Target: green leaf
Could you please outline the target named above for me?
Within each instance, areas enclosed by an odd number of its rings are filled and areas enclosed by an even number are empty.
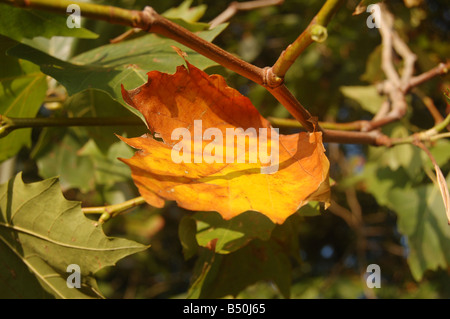
[[[131,175],[126,165],[116,159],[132,155],[131,148],[121,144],[115,134],[130,136],[141,136],[146,130],[145,125],[137,126],[101,126],[69,128],[65,129],[59,128],[45,128],[41,133],[31,155],[37,162],[40,177],[49,178],[59,175],[62,189],[77,188],[85,193],[94,189],[98,190],[97,185],[103,185],[109,187],[118,182],[129,180]],[[100,118],[109,116],[120,117],[126,117],[133,116],[123,106],[113,100],[106,94],[100,91],[92,90],[86,90],[69,97],[63,106],[63,113],[75,117],[96,117]]]
[[[360,104],[363,109],[373,114],[374,114],[378,111],[385,99],[385,98],[379,95],[375,86],[371,85],[372,86],[342,86],[340,89],[343,94],[347,97],[354,100]]]
[[[9,50],[8,54],[16,56],[33,62],[41,67],[41,71],[53,77],[67,88],[69,95],[91,88],[97,89],[106,92],[114,99],[126,107],[135,114],[142,117],[142,115],[123,101],[121,93],[121,83],[127,88],[138,87],[147,81],[147,72],[153,70],[171,73],[175,72],[176,67],[184,62],[171,46],[176,46],[188,54],[189,61],[198,68],[203,69],[217,64],[188,48],[168,39],[159,37],[153,34],[149,34],[135,39],[114,44],[105,45],[82,54],[67,62],[55,58],[34,48],[21,44]],[[224,29],[225,25],[221,25],[211,30],[201,32],[197,34],[206,40],[211,41]]]
[[[101,228],[94,222],[83,215],[79,202],[67,201],[62,195],[59,184],[56,178],[30,184],[24,184],[20,173],[6,183],[0,186],[0,251],[2,251],[2,259],[0,263],[0,277],[2,281],[0,288],[0,297],[5,298],[31,298],[46,297],[50,294],[57,298],[76,298],[97,297],[101,296],[97,289],[94,274],[104,267],[113,265],[119,260],[129,255],[147,249],[144,245],[124,239],[106,237]],[[67,287],[66,278],[70,275],[66,268],[72,264],[77,264],[80,268],[82,289],[71,288]],[[37,289],[36,282],[40,284],[45,291]]]
[[[366,69],[364,74],[360,77],[362,81],[365,81],[371,83],[381,82],[385,77],[384,73],[381,67],[381,65],[382,45],[378,45],[372,52],[369,56],[366,63]]]
[[[391,208],[395,210],[398,216],[398,225],[400,232],[408,237],[408,246],[410,251],[408,257],[408,262],[413,276],[417,281],[421,280],[426,270],[436,270],[439,268],[447,269],[450,265],[450,228],[447,222],[443,201],[439,190],[436,185],[431,184],[411,189],[407,189],[396,188],[392,189],[388,196]],[[447,184],[450,184],[450,174],[447,177]]]
[[[162,14],[165,18],[170,19],[183,19],[183,20],[191,23],[196,22],[203,16],[207,8],[207,5],[200,5],[195,7],[191,7],[192,0],[186,0],[177,7],[173,7],[166,11]]]
[[[234,245],[234,250],[226,254],[217,253],[220,238],[216,240],[215,251],[212,250],[215,245],[207,245],[207,249],[201,246],[199,255],[194,272],[194,279],[189,294],[189,298],[219,298],[231,295],[235,297],[246,288],[258,282],[267,281],[276,285],[283,296],[288,298],[290,294],[291,276],[291,259],[301,263],[298,253],[299,249],[298,236],[299,226],[303,219],[299,214],[292,215],[284,224],[271,227],[254,212],[247,212],[241,215],[249,214],[241,220],[247,223],[244,228],[239,222],[234,227],[230,227],[231,232],[250,228],[252,218],[256,229],[254,235],[251,230],[246,231],[254,237],[243,245]],[[228,236],[231,240],[236,234],[228,235],[225,230],[217,232],[224,238]],[[268,235],[260,237],[256,235],[257,230]],[[200,213],[204,219],[210,215],[214,215],[210,213]],[[228,241],[228,245],[238,243],[241,238],[236,238],[236,242]],[[196,238],[200,245],[199,233]],[[211,228],[211,232],[216,231]],[[212,240],[214,236],[209,236]]]
[[[47,178],[59,176],[62,189],[67,190],[71,188],[78,188],[80,191],[85,192],[95,189],[95,179],[93,174],[94,166],[89,157],[85,157],[77,156],[77,152],[86,144],[89,139],[84,128],[45,128],[42,132],[39,138],[38,143],[39,151],[32,155],[35,158],[39,174],[43,178]]]
[[[304,206],[299,209],[298,214],[301,216],[309,216],[307,217],[317,216],[321,215],[320,202],[309,202],[308,204]]]
[[[191,258],[197,253],[199,246],[196,239],[196,235],[197,229],[195,220],[192,217],[184,216],[181,220],[179,226],[178,233],[180,241],[182,248],[183,254],[186,260]]]
[[[256,212],[246,212],[235,217],[229,220],[224,220],[218,213],[212,212],[196,212],[192,217],[197,223],[197,233],[196,238],[199,245],[205,247],[213,240],[217,240],[215,244],[215,252],[222,254],[227,254],[237,250],[249,243],[253,239],[258,238],[262,240],[268,240],[275,225],[265,216]]]
[[[131,171],[127,165],[117,159],[120,157],[125,158],[133,156],[134,152],[130,147],[119,141],[118,141],[110,146],[106,154],[103,154],[94,141],[91,138],[78,153],[79,156],[84,157],[88,157],[91,161],[93,165],[93,171],[90,172],[94,177],[96,184],[110,186],[116,183],[130,179]]]
[[[387,206],[397,214],[399,231],[407,237],[409,250],[408,261],[413,277],[417,280],[421,279],[426,269],[435,270],[440,267],[445,268],[450,265],[450,227],[448,226],[442,198],[438,186],[431,184],[413,187],[410,178],[403,167],[393,171],[387,167],[379,167],[378,163],[371,162],[366,165],[363,173],[366,183],[365,187],[376,199],[379,204]],[[447,179],[448,184],[450,180],[450,174]]]
[[[390,191],[394,188],[402,188],[410,186],[410,181],[409,177],[403,168],[393,171],[387,167],[380,167],[376,162],[370,162],[365,165],[363,173],[365,183],[365,187],[368,192],[372,194],[380,205],[389,205],[388,196]]]
[[[0,4],[0,34],[7,36],[15,40],[20,42],[23,38],[27,38],[31,39],[39,36],[49,38],[53,36],[63,36],[94,39],[98,37],[98,35],[84,28],[69,28],[66,23],[68,18],[67,17],[37,10],[17,8],[6,4]]]
[[[0,98],[0,114],[12,117],[34,117],[37,113],[45,97],[47,87],[46,76],[39,71],[39,67],[27,61],[14,58],[5,55],[6,50],[17,43],[0,35],[0,81],[1,85]],[[28,147],[31,145],[31,129],[21,129],[13,131],[5,137],[0,139],[0,162],[13,156],[25,146]]]
[[[283,248],[274,241],[263,241],[256,239],[241,249],[227,255],[217,254],[205,249],[203,253],[197,262],[195,272],[196,277],[192,286],[189,292],[189,298],[220,298],[228,296],[236,296],[244,289],[250,285],[260,281],[271,281],[277,286],[284,297],[288,297],[291,283],[291,266],[289,258],[283,251]]]
[[[432,147],[429,148],[438,165],[438,166],[442,167],[450,162],[450,141],[446,139],[439,139],[433,143]],[[433,165],[431,161],[429,159],[425,152],[422,152],[422,159],[425,164],[426,165],[431,169],[433,169]]]
[[[104,92],[96,90],[85,90],[70,97],[66,100],[62,108],[73,117],[131,117],[133,115],[119,103],[115,101]],[[145,133],[147,129],[143,121],[142,126],[93,126],[84,128],[91,139],[93,139],[97,146],[103,153],[107,152],[110,146],[118,141],[116,135],[139,136]]]
[[[401,165],[412,179],[417,176],[421,173],[423,164],[421,154],[421,150],[417,147],[411,144],[401,144],[393,147],[387,150],[385,150],[384,157],[390,159],[388,164],[391,169],[394,170],[398,169]],[[401,138],[409,136],[408,130],[403,126],[399,124],[396,124],[389,135],[392,138]]]
[[[77,188],[84,193],[96,189],[97,185],[111,186],[118,182],[130,180],[131,173],[128,167],[116,158],[121,157],[132,156],[133,152],[130,147],[126,146],[117,139],[117,142],[110,144],[106,152],[102,152],[94,141],[88,137],[87,131],[83,128],[48,128],[43,131],[37,145],[43,144],[34,156],[36,160],[39,171],[39,175],[44,178],[49,178],[55,176],[60,176],[60,182],[63,189]]]
[[[411,144],[399,144],[389,148],[382,148],[370,147],[369,158],[371,162],[376,162],[382,167],[389,167],[392,171],[396,171],[401,167],[409,176],[411,180],[420,180],[423,175],[423,164],[427,161],[426,156],[423,156],[421,150],[417,147]],[[383,133],[392,138],[403,138],[409,136],[410,132],[400,123],[393,123],[383,128]]]

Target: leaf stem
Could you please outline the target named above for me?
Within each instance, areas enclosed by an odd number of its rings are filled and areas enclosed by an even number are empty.
[[[134,198],[124,202],[118,204],[96,207],[86,207],[82,208],[83,214],[101,214],[101,215],[98,221],[99,224],[103,224],[106,221],[129,209],[145,203],[145,199],[141,196]]]
[[[364,144],[376,146],[386,146],[388,147],[392,145],[391,139],[387,136],[377,131],[365,132],[344,131],[340,130],[323,130],[323,141],[327,143],[333,143],[356,144]]]
[[[356,121],[352,122],[344,123],[325,122],[319,121],[318,123],[323,129],[327,129],[347,131],[359,131],[370,122],[365,120]],[[269,122],[273,125],[283,127],[300,128],[304,128],[297,120],[293,119],[280,118],[272,117],[268,117]]]
[[[449,125],[450,125],[450,114],[448,114],[445,119],[441,122],[437,123],[432,129],[433,129],[437,132],[441,132],[443,130]]]
[[[84,126],[125,126],[146,125],[137,117],[91,117],[69,118],[16,118],[0,115],[0,137],[4,137],[14,130],[22,128],[52,127]]]
[[[438,123],[432,128],[422,132],[418,133],[402,138],[395,138],[391,139],[393,145],[404,144],[409,143],[413,143],[416,141],[434,141],[439,139],[448,137],[450,136],[450,132],[439,134],[438,133],[445,129],[450,123],[450,113],[443,121]]]
[[[437,134],[431,137],[430,138],[431,141],[435,141],[443,138],[450,138],[450,132],[446,132],[446,133]]]

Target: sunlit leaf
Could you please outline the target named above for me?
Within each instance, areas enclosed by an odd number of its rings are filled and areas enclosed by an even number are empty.
[[[329,201],[328,160],[324,153],[321,133],[302,133],[291,135],[278,135],[258,112],[248,99],[235,90],[227,86],[223,78],[217,75],[210,76],[186,62],[188,67],[180,66],[175,74],[171,75],[155,71],[149,73],[148,83],[131,91],[123,90],[124,100],[142,113],[150,130],[164,141],[158,141],[149,135],[135,138],[121,138],[129,145],[140,150],[133,158],[122,160],[132,168],[132,176],[141,194],[148,203],[156,207],[162,207],[165,200],[175,200],[181,207],[191,210],[219,212],[226,220],[249,210],[260,212],[277,224],[282,222],[310,200]],[[235,142],[233,135],[231,144],[224,143],[227,136],[236,129],[251,133],[242,144]],[[208,141],[192,142],[195,134],[201,138],[208,129],[215,131]],[[185,153],[183,161],[175,162],[173,155],[178,153],[177,143]],[[171,137],[175,130],[189,134],[187,138]],[[268,157],[262,162],[261,152]],[[263,132],[268,138],[262,138]]]

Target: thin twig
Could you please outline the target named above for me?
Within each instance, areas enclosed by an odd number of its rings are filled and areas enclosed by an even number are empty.
[[[134,35],[140,32],[142,32],[142,30],[138,28],[133,28],[128,30],[116,37],[110,40],[110,43],[118,43],[124,41],[128,39]]]
[[[364,132],[343,131],[339,130],[323,130],[323,141],[329,143],[335,143],[358,144],[363,144],[377,146],[391,146],[391,139],[387,136],[378,131]]]
[[[398,138],[391,138],[390,141],[392,145],[407,144],[413,143],[416,141],[426,142],[427,141],[434,141],[439,139],[448,137],[447,133],[437,134],[446,128],[450,123],[450,113],[444,120],[436,124],[431,128],[425,131],[411,135],[406,137]]]
[[[284,0],[254,0],[256,1],[238,2],[234,1],[229,5],[225,11],[224,11],[214,19],[209,22],[210,26],[210,30],[217,26],[227,21],[232,17],[239,11],[246,11],[269,6],[280,5],[284,3]]]
[[[382,102],[381,106],[375,115],[372,120],[372,122],[377,121],[385,117],[389,113],[390,107],[390,101],[387,99]],[[368,125],[366,125],[364,129],[366,131],[370,130]],[[370,126],[370,123],[369,124]]]
[[[400,119],[406,114],[407,109],[407,105],[404,93],[402,90],[402,81],[409,81],[412,75],[414,63],[416,58],[414,54],[409,49],[393,28],[394,22],[394,17],[387,9],[385,4],[379,3],[378,5],[381,11],[380,16],[379,29],[382,39],[382,56],[381,67],[385,74],[387,79],[381,87],[381,92],[387,95],[389,99],[389,104],[385,104],[383,107],[390,106],[390,111],[383,116],[378,116],[371,121],[365,129],[370,131]],[[398,52],[405,59],[405,69],[401,80],[394,66],[394,61],[393,54],[394,46]]]
[[[382,38],[382,59],[381,66],[387,78],[391,82],[390,84],[398,87],[400,84],[400,79],[394,66],[393,61],[393,27],[394,19],[392,15],[386,8],[384,4],[378,4],[381,10],[380,17],[380,26],[379,30]]]
[[[380,93],[388,95],[388,100],[384,102],[376,116],[362,130],[369,131],[374,130],[404,117],[407,111],[407,104],[405,94],[412,88],[438,75],[448,73],[449,63],[445,64],[441,63],[436,67],[427,72],[415,77],[413,76],[414,70],[414,66],[417,56],[412,52],[393,27],[394,23],[394,17],[388,10],[384,3],[378,3],[381,11],[380,16],[380,32],[382,39],[382,60],[381,65],[387,79],[379,86]],[[394,59],[393,55],[394,49],[402,58],[404,62],[401,80],[394,64]],[[438,114],[432,113],[436,120]],[[426,104],[428,108],[431,105]]]
[[[327,122],[319,121],[318,123],[323,129],[327,129],[347,131],[361,131],[363,127],[367,126],[369,121],[365,120],[356,121],[344,123]],[[299,122],[294,119],[279,118],[273,117],[268,117],[267,119],[272,125],[281,127],[302,128],[304,127]]]
[[[435,77],[440,75],[447,74],[450,68],[450,61],[446,63],[441,63],[432,69],[421,74],[417,76],[412,77],[409,82],[407,86],[403,89],[406,91],[410,90],[410,89],[423,83]]]
[[[130,200],[117,204],[98,207],[85,207],[81,209],[84,214],[101,214],[100,219],[99,217],[98,223],[101,224],[113,217],[114,217],[123,212],[127,210],[142,204],[146,203],[144,197],[140,196]]]
[[[446,133],[437,134],[433,136],[432,135],[429,139],[430,141],[434,141],[445,138],[450,138],[450,132],[446,132]]]
[[[402,71],[401,84],[402,89],[407,87],[409,84],[414,72],[414,65],[417,59],[417,57],[409,48],[396,31],[395,30],[392,34],[393,46],[395,50],[402,58],[404,62],[404,66]]]
[[[306,29],[302,32],[298,38],[283,51],[276,62],[272,67],[272,71],[277,77],[284,78],[285,74],[303,51],[313,42],[323,42],[327,36],[327,31],[326,26],[344,1],[342,0],[327,0],[326,2],[317,14],[312,20]]]
[[[16,129],[44,127],[58,127],[81,126],[128,126],[145,125],[141,119],[137,117],[91,117],[69,118],[16,118],[0,115],[0,137],[4,137]]]
[[[422,91],[417,88],[414,88],[413,93],[419,97],[422,101],[432,116],[436,124],[441,122],[445,119],[443,117],[438,110],[433,101],[430,97],[426,96]],[[449,132],[450,130],[450,125],[448,128]]]

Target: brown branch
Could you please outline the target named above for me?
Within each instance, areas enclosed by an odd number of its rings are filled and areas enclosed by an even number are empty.
[[[435,124],[442,122],[444,118],[440,113],[434,103],[432,99],[424,94],[422,91],[417,88],[413,89],[413,93],[419,97],[422,101],[432,116],[434,120]],[[446,128],[450,131],[450,125]]]
[[[194,50],[227,68],[255,82],[256,83],[264,86],[269,84],[264,82],[265,74],[264,70],[240,59],[230,53],[211,43],[203,39],[186,29],[161,16],[151,7],[146,7],[143,12],[148,22],[145,26],[141,26],[144,31],[156,33],[167,37],[189,47]]]
[[[355,226],[353,218],[351,212],[347,209],[338,204],[335,200],[331,200],[331,204],[329,208],[328,209],[330,212],[344,220],[350,228],[354,228]]]
[[[225,11],[224,11],[214,19],[209,22],[211,29],[227,21],[232,17],[239,11],[247,11],[268,6],[279,5],[283,4],[284,0],[253,0],[255,1],[239,2],[234,1],[230,4]]]
[[[404,66],[402,71],[401,84],[402,89],[408,86],[413,75],[414,71],[414,65],[417,59],[417,57],[409,48],[406,44],[400,37],[397,32],[392,32],[393,42],[393,46],[395,50],[402,58],[404,62]]]
[[[368,125],[369,121],[365,120],[361,120],[357,121],[349,122],[345,123],[327,122],[319,121],[318,124],[324,129],[328,129],[346,131],[361,131],[364,127]],[[268,117],[267,120],[274,126],[282,127],[299,128],[304,128],[297,120],[284,118]]]
[[[396,70],[393,63],[393,30],[394,18],[392,14],[388,11],[384,4],[379,4],[379,6],[381,11],[380,16],[381,20],[379,24],[380,26],[379,30],[382,38],[382,59],[381,66],[388,80],[390,85],[396,86],[400,86],[400,79]]]
[[[393,28],[394,21],[394,17],[388,10],[385,4],[379,3],[380,11],[380,32],[382,39],[382,60],[381,65],[387,79],[378,86],[380,93],[388,96],[388,100],[383,104],[377,114],[362,130],[369,131],[379,128],[385,125],[399,120],[407,113],[407,104],[405,94],[414,87],[436,76],[447,73],[450,63],[441,63],[436,67],[418,76],[413,77],[414,69],[414,65],[417,58],[416,56]],[[394,50],[401,56],[404,62],[401,80],[394,64],[394,59],[393,54]],[[435,112],[431,111],[435,119],[438,118]],[[430,104],[424,101],[430,110]]]
[[[434,68],[419,75],[411,78],[408,84],[404,89],[405,92],[410,90],[410,89],[423,83],[435,77],[440,75],[447,74],[449,70],[450,66],[450,61],[449,61],[445,63],[440,63],[439,65]]]
[[[383,11],[380,31],[383,39],[383,68],[388,78],[382,87],[382,92],[388,95],[389,103],[384,104],[383,112],[371,122],[358,121],[350,125],[361,125],[360,130],[373,132],[350,132],[335,130],[323,130],[317,122],[311,115],[283,84],[283,79],[279,77],[275,71],[278,67],[286,71],[292,63],[289,57],[298,56],[306,46],[302,46],[314,36],[314,27],[322,27],[327,24],[342,2],[341,0],[328,0],[310,24],[302,34],[310,39],[304,43],[297,41],[284,52],[273,68],[260,68],[244,61],[165,18],[159,15],[151,7],[146,7],[144,11],[129,10],[108,6],[62,0],[55,2],[51,1],[35,0],[22,1],[16,0],[0,0],[0,2],[21,7],[38,9],[66,14],[66,9],[69,4],[76,4],[80,6],[83,16],[141,29],[148,32],[153,32],[170,38],[189,47],[225,67],[265,87],[293,116],[307,130],[311,132],[317,130],[324,132],[324,141],[331,143],[353,143],[391,146],[391,139],[378,132],[374,132],[374,129],[401,118],[406,112],[405,92],[401,87],[400,79],[393,65],[392,52],[394,45],[406,60],[410,51],[401,43],[401,39],[392,33],[393,17],[381,3],[380,5]],[[410,87],[427,79],[442,73],[448,64],[445,68],[441,66],[420,76],[411,78],[408,85],[403,87]],[[404,77],[409,79],[413,62],[408,62],[409,70],[404,70]],[[389,113],[385,111],[390,107]],[[413,61],[413,57],[408,60]]]
[[[383,3],[379,3],[380,11],[380,26],[379,30],[382,38],[382,57],[381,66],[386,76],[387,80],[379,87],[380,91],[388,96],[389,101],[383,107],[383,112],[374,118],[364,129],[370,131],[400,119],[406,114],[407,106],[405,95],[402,89],[402,83],[409,83],[414,68],[415,56],[410,50],[393,28],[394,22],[394,18]],[[395,48],[405,61],[405,66],[402,78],[401,80],[394,66],[393,49]],[[389,112],[386,111],[389,106]]]
[[[390,108],[390,102],[387,98],[387,100],[383,101],[381,106],[373,118],[372,121],[376,121],[381,119],[385,117],[389,112]],[[366,131],[370,130],[368,125],[364,129],[364,131]]]
[[[311,132],[320,129],[317,123],[317,120],[314,120],[310,113],[309,113],[291,93],[284,84],[275,88],[265,87],[290,113],[292,115],[298,120],[307,131]]]
[[[377,131],[365,132],[339,131],[340,130],[323,130],[323,141],[329,143],[335,143],[358,144],[366,144],[376,146],[391,146],[391,139],[385,135]]]
[[[50,11],[65,15],[68,5],[75,4],[79,6],[84,17],[102,20],[115,24],[125,25],[162,35],[174,40],[196,51],[204,56],[268,89],[274,96],[308,131],[312,132],[315,128],[311,120],[311,115],[289,91],[283,84],[283,80],[275,75],[269,67],[263,69],[244,61],[215,45],[201,38],[195,34],[184,28],[159,15],[153,8],[147,7],[142,11],[130,10],[109,6],[78,2],[66,0],[52,1],[34,0],[23,1],[17,0],[0,0],[0,3],[4,3],[15,6]]]

